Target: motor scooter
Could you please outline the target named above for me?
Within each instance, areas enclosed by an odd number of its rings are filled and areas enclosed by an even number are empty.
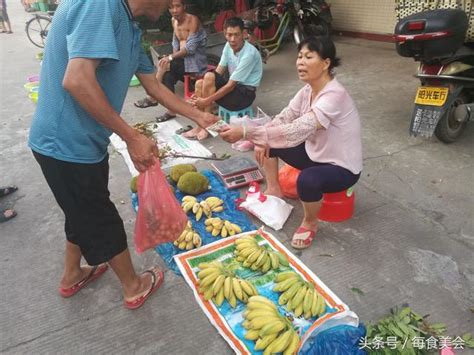
[[[453,143],[459,138],[465,129],[468,121],[474,120],[474,43],[465,43],[466,34],[469,24],[468,18],[464,10],[452,9],[439,9],[425,11],[403,18],[396,25],[394,37],[398,54],[405,57],[411,57],[420,63],[415,77],[421,80],[415,98],[415,103],[410,126],[410,134],[416,136],[430,137],[434,134],[440,140],[445,143]]]

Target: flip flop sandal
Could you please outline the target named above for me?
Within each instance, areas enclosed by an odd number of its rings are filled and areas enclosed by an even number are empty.
[[[160,123],[168,121],[168,120],[176,118],[176,115],[172,115],[168,113],[166,113],[160,116],[156,117],[156,122]]]
[[[180,135],[193,129],[194,128],[190,125],[185,126],[187,127],[183,127],[175,131],[176,134],[179,135]]]
[[[144,108],[153,107],[158,105],[158,102],[153,102],[147,98],[143,98],[145,99],[141,99],[135,102],[134,101],[134,106],[136,106],[138,108]]]
[[[316,232],[300,226],[295,233],[292,238],[291,245],[294,249],[305,249],[311,246],[314,238],[315,238],[316,234]],[[301,245],[293,244],[297,241],[303,241],[303,245]]]
[[[3,186],[5,187],[0,187],[0,197],[2,197],[7,196],[7,195],[12,193],[18,190],[18,187],[14,186]]]
[[[64,288],[60,287],[59,292],[62,297],[66,298],[70,297],[74,295],[90,283],[98,278],[109,269],[107,264],[101,264],[93,267],[89,274],[83,279],[71,287],[69,288]]]
[[[0,215],[0,223],[6,222],[7,221],[15,217],[16,217],[17,214],[15,210],[9,209],[2,211],[2,213]],[[12,211],[11,215],[7,217],[6,215],[5,217],[5,212],[7,212],[8,211]]]
[[[160,270],[156,275],[154,271],[150,270],[147,270],[143,273],[150,273],[152,277],[152,281],[150,289],[143,295],[132,301],[124,301],[124,306],[128,309],[134,310],[137,309],[142,306],[151,295],[160,287],[164,280],[164,273]]]

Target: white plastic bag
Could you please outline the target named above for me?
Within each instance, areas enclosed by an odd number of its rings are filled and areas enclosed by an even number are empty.
[[[258,218],[268,226],[276,230],[280,230],[283,226],[288,218],[293,208],[294,207],[283,200],[277,197],[269,195],[265,195],[260,192],[259,185],[258,183],[252,183],[247,193],[246,199],[241,203],[239,207],[246,210]]]
[[[263,110],[257,107],[257,113],[256,117],[250,117],[246,115],[242,117],[234,116],[230,117],[229,124],[239,126],[244,125],[247,127],[251,127],[262,126],[271,121],[272,118],[266,114]],[[232,148],[238,151],[244,152],[252,150],[254,148],[254,144],[252,142],[245,140],[240,140],[232,144]]]

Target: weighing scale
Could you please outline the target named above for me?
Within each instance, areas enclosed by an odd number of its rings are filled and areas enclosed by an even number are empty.
[[[263,176],[254,160],[246,157],[233,157],[226,160],[212,163],[213,168],[215,169],[222,179],[225,185],[229,189],[238,188],[249,184],[253,182],[258,182],[263,180]]]

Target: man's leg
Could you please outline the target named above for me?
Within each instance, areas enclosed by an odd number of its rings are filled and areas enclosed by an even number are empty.
[[[204,78],[196,83],[196,96],[203,98],[207,98],[216,92],[216,82],[215,73],[209,72],[204,75]],[[190,138],[197,138],[198,140],[202,140],[208,137],[208,131],[200,127],[197,127],[185,133],[184,136]],[[208,112],[212,112],[213,103],[202,110]]]

